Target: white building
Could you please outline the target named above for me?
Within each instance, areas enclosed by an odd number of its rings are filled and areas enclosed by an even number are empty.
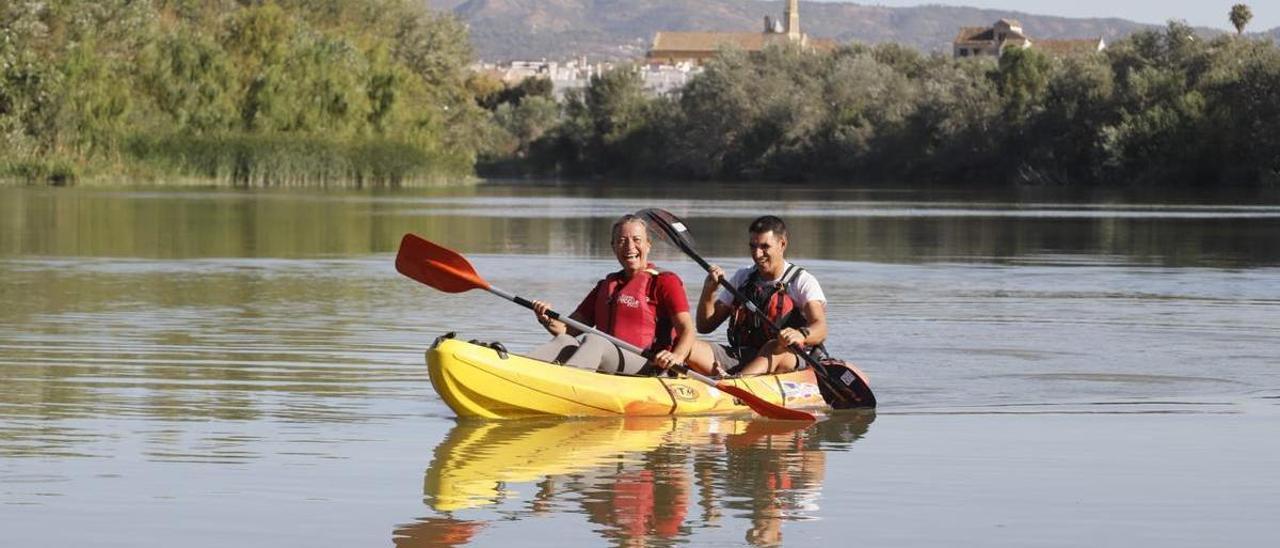
[[[612,63],[589,63],[583,58],[564,62],[552,61],[514,61],[504,64],[476,64],[471,67],[474,71],[491,73],[508,85],[515,85],[530,77],[547,78],[552,82],[554,98],[561,101],[567,91],[574,89],[583,89],[589,86],[590,78],[615,68]],[[652,95],[666,95],[678,92],[691,78],[702,70],[698,65],[686,62],[673,65],[659,64],[640,65],[636,67],[646,91]]]

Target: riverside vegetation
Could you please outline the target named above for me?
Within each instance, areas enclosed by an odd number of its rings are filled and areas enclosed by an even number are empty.
[[[0,167],[8,176],[59,183],[84,178],[175,180],[184,177],[246,185],[319,184],[401,184],[470,174],[487,119],[463,86],[471,53],[465,30],[455,19],[426,11],[419,2],[400,0],[151,0],[7,0],[0,4]]]
[[[619,67],[555,101],[548,81],[534,79],[512,86],[466,69],[471,57],[466,30],[455,20],[402,0],[160,1],[14,1],[0,5],[0,169],[10,177],[59,183],[81,178],[210,179],[242,185],[320,184],[401,185],[471,174],[658,177],[785,180],[1187,184],[1208,185],[1280,185],[1280,50],[1273,42],[1228,35],[1206,40],[1181,22],[1135,34],[1096,54],[1059,58],[1013,48],[998,60],[926,55],[900,45],[848,45],[827,53],[780,47],[753,54],[726,50],[675,97],[650,97],[633,67]]]

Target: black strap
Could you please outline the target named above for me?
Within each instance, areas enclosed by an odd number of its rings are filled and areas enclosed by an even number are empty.
[[[797,277],[804,269],[794,264],[789,265],[781,278],[780,278],[778,283],[784,285],[789,285],[793,279]]]

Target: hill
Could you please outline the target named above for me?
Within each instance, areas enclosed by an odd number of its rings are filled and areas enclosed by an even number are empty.
[[[623,59],[643,56],[657,30],[753,31],[762,28],[764,15],[782,17],[785,1],[727,0],[438,0],[429,3],[434,9],[451,10],[469,25],[477,58],[489,61],[587,56],[593,59]],[[1033,39],[1103,37],[1110,42],[1149,26],[1117,18],[1083,19],[1038,15],[1020,12],[937,5],[899,8],[848,3],[801,2],[801,28],[813,37],[833,38],[842,43],[857,41],[870,43],[897,42],[926,51],[949,51],[951,41],[961,26],[988,25],[1001,18],[1017,18]]]

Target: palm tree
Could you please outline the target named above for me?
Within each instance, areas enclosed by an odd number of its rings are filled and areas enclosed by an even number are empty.
[[[1245,27],[1252,18],[1252,13],[1247,4],[1236,4],[1231,9],[1229,13],[1229,18],[1231,22],[1236,29],[1238,35],[1242,34]]]

